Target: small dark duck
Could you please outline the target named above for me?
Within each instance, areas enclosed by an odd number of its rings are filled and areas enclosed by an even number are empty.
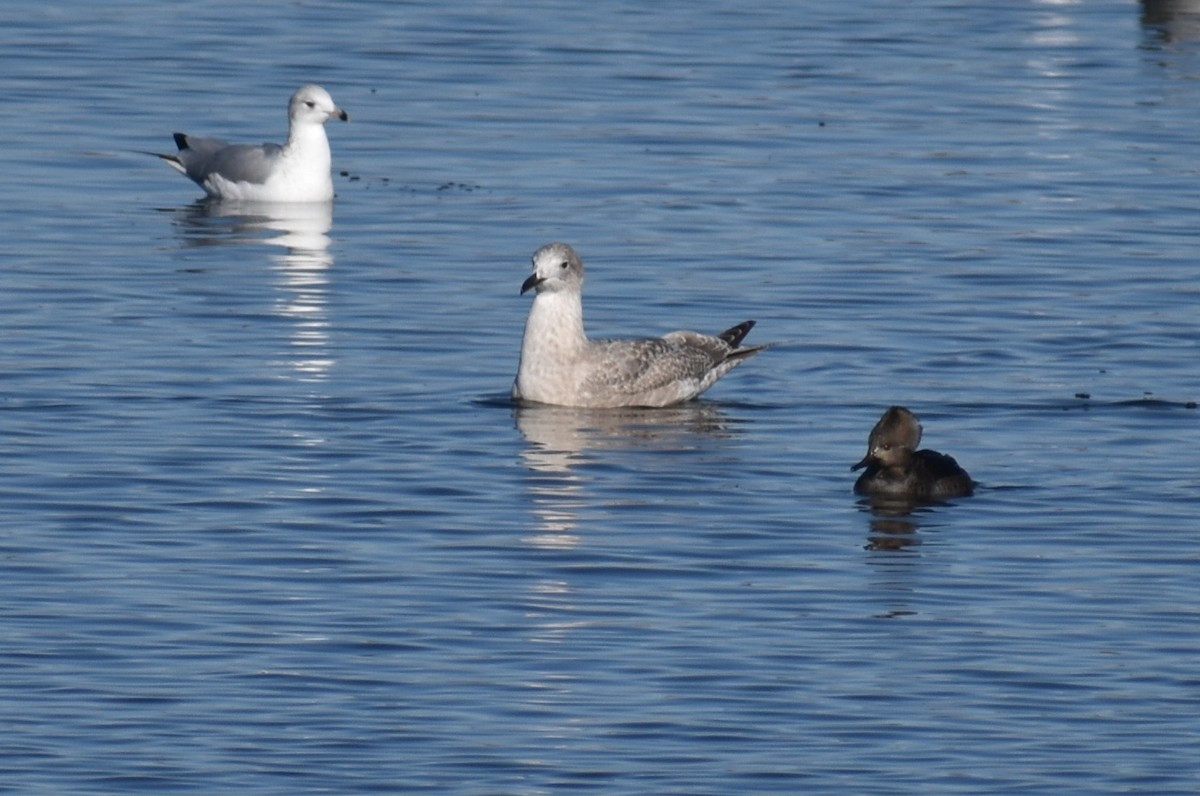
[[[974,492],[974,482],[953,457],[933,450],[917,450],[923,431],[917,417],[908,408],[893,406],[886,410],[869,435],[868,452],[851,470],[866,468],[854,485],[854,493],[877,498],[911,502],[933,502],[968,496]]]

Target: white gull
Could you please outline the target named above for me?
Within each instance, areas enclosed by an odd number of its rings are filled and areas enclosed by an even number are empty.
[[[173,154],[158,154],[168,164],[200,185],[211,198],[232,201],[268,202],[326,202],[332,200],[331,154],[324,127],[326,121],[333,118],[349,121],[346,112],[337,107],[326,90],[316,85],[305,85],[290,98],[288,139],[285,144],[229,144],[218,138],[203,138],[175,132],[174,138],[179,151]]]
[[[589,340],[584,331],[582,308],[583,263],[575,251],[565,243],[548,243],[533,254],[533,271],[520,290],[537,289],[524,332],[519,366],[512,393],[514,399],[549,404],[590,408],[669,406],[693,399],[713,385],[718,379],[766,346],[739,347],[755,321],[745,321],[713,337],[690,331],[674,331],[660,338]]]

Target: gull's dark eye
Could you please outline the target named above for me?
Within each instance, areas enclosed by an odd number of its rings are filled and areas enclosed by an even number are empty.
[[[315,106],[315,102],[311,101],[307,101],[306,100],[305,105],[310,108],[314,108]]]
[[[560,265],[561,269],[565,270],[569,268],[569,261],[563,261]]]

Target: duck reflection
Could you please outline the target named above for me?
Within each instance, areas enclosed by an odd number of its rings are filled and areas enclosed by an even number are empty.
[[[873,498],[864,498],[859,501],[859,506],[870,513],[868,540],[865,549],[870,550],[901,550],[921,544],[917,533],[920,527],[918,505],[911,502]]]
[[[588,479],[579,468],[590,460],[595,451],[648,448],[660,450],[685,450],[704,445],[713,438],[730,435],[729,424],[716,407],[706,403],[691,403],[675,407],[650,409],[585,409],[531,404],[514,406],[514,423],[529,444],[520,452],[532,475],[528,489],[532,511],[537,521],[534,534],[526,541],[540,547],[573,548],[580,542],[576,530],[581,514],[590,504],[587,488]]]
[[[920,530],[924,527],[938,527],[942,523],[937,519],[940,508],[956,505],[949,501],[926,501],[876,496],[863,496],[857,502],[858,507],[870,516],[868,538],[865,550],[903,550],[921,544]]]
[[[276,312],[292,322],[291,353],[290,365],[302,380],[324,380],[333,362],[328,352],[329,326],[327,315],[328,272],[334,260],[329,251],[333,204],[328,202],[304,203],[228,203],[202,200],[184,209],[177,217],[178,227],[186,245],[205,246],[259,244],[272,247],[271,261],[280,276],[280,294],[275,303]]]

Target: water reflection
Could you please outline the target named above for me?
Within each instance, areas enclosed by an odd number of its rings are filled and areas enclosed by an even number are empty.
[[[1141,24],[1147,31],[1162,41],[1170,43],[1194,40],[1200,37],[1200,0],[1142,0]]]
[[[701,447],[714,438],[730,435],[729,422],[713,404],[691,403],[679,407],[652,409],[621,409],[595,410],[536,405],[514,406],[515,425],[529,443],[521,454],[533,476],[529,482],[530,505],[537,521],[534,535],[526,541],[537,546],[567,548],[575,547],[579,541],[576,531],[581,512],[590,504],[586,487],[589,479],[579,471],[580,466],[593,459],[588,453],[606,450],[652,449],[677,451]]]
[[[1079,9],[1063,3],[1043,0],[1039,5],[1031,27],[1025,38],[1027,44],[1025,66],[1037,79],[1029,84],[1030,90],[1021,100],[1027,105],[1027,116],[1036,126],[1039,136],[1049,139],[1068,139],[1074,132],[1074,123],[1063,111],[1071,104],[1071,94],[1075,86],[1072,76],[1077,58],[1076,51],[1081,42],[1078,19]]]
[[[514,423],[527,442],[520,454],[528,467],[527,496],[534,522],[523,542],[540,550],[566,554],[582,545],[579,527],[601,501],[593,487],[593,475],[628,452],[668,452],[710,448],[714,441],[731,436],[730,422],[713,404],[693,403],[674,408],[593,410],[536,405],[518,405],[513,408]],[[545,655],[543,644],[560,644],[575,636],[577,630],[595,623],[595,618],[581,608],[572,582],[560,576],[536,581],[529,596],[529,638],[538,661],[556,660]],[[573,670],[553,671],[543,668],[540,675],[528,684],[539,691],[546,706],[557,705],[559,697],[570,698],[575,677]],[[541,732],[548,737],[559,738],[578,729],[557,720],[551,711]],[[632,490],[618,487],[618,499],[628,498]]]
[[[193,246],[216,246],[260,244],[272,247],[271,261],[279,274],[281,293],[275,303],[276,313],[292,322],[291,353],[289,364],[302,380],[323,380],[334,362],[328,352],[329,328],[327,313],[328,271],[334,262],[329,250],[333,203],[230,203],[200,201],[183,209],[176,217],[177,226],[186,244]]]
[[[907,549],[907,545],[903,543],[907,532],[901,529],[894,535],[889,532],[879,533],[880,545],[867,544],[866,550],[871,551],[886,551],[868,556],[867,563],[872,573],[871,584],[871,594],[873,601],[871,616],[882,619],[896,619],[918,615],[918,609],[916,603],[919,593],[921,566],[921,557],[914,554],[898,554],[894,551]]]
[[[929,524],[927,520],[936,512],[939,506],[951,506],[953,503],[935,503],[905,500],[893,498],[863,497],[858,500],[859,508],[870,515],[868,539],[865,548],[869,550],[901,550],[921,544],[921,540],[918,534],[923,525]]]
[[[918,533],[922,524],[922,515],[931,509],[913,503],[875,498],[862,498],[857,503],[870,517],[865,550],[882,554],[869,557],[868,562],[875,575],[872,583],[874,594],[881,604],[873,614],[877,618],[894,619],[917,615],[917,610],[913,603],[917,588],[917,574],[920,557],[913,554],[922,541]]]
[[[917,533],[921,523],[913,513],[916,507],[912,504],[892,501],[873,501],[866,499],[859,501],[871,514],[868,538],[865,548],[869,550],[901,550],[920,543]]]

